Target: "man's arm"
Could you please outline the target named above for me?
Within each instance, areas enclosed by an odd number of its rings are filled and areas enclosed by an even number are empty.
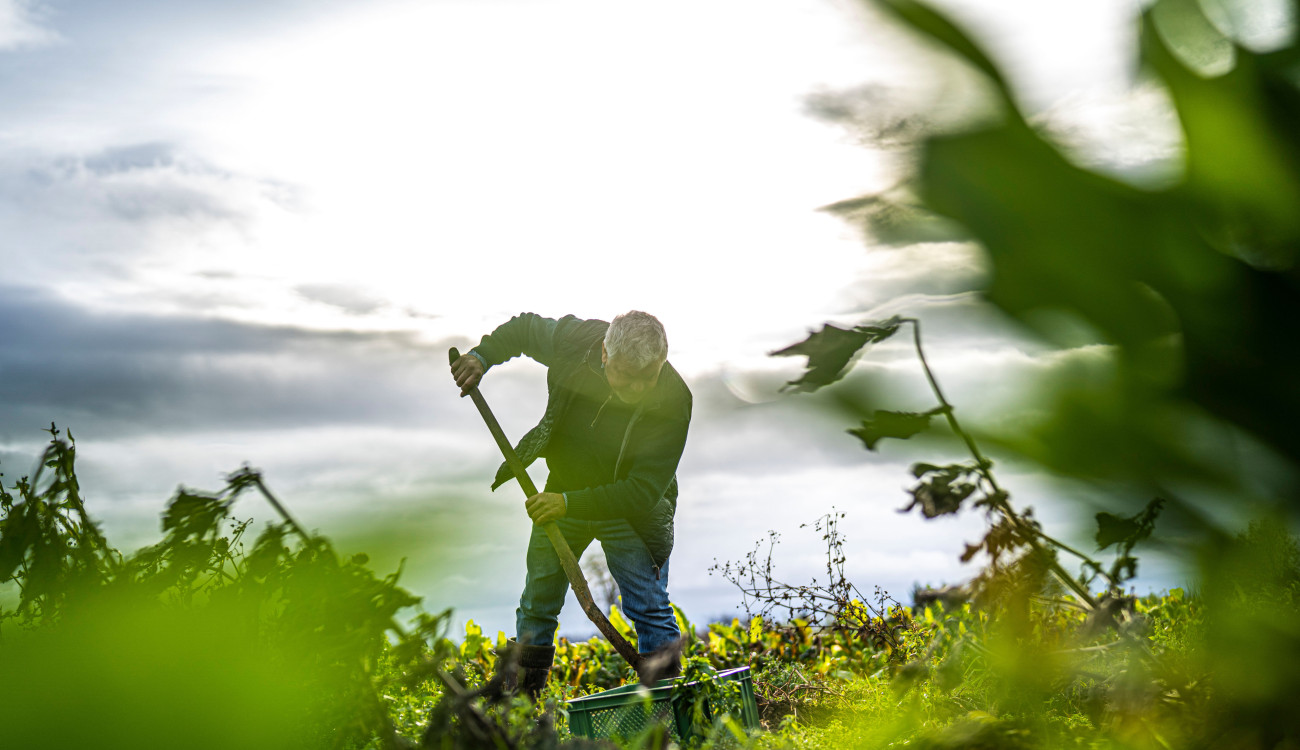
[[[512,318],[481,339],[479,345],[451,363],[451,370],[462,397],[479,384],[488,368],[524,353],[544,365],[550,366],[556,348],[557,332],[568,318],[558,321],[529,313],[523,313]]]
[[[500,326],[484,337],[470,352],[478,354],[488,368],[523,354],[549,367],[553,362],[558,344],[568,323],[578,320],[571,315],[557,320],[530,313],[521,313]]]

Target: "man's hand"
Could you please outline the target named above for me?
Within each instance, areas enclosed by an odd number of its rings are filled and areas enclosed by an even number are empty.
[[[526,509],[530,517],[536,524],[540,525],[561,519],[566,515],[567,510],[564,498],[560,493],[543,492],[530,497],[525,504]]]
[[[469,391],[478,385],[484,373],[483,363],[476,357],[470,354],[464,354],[451,364],[451,371],[455,379],[456,384],[461,388],[461,397],[468,395]]]

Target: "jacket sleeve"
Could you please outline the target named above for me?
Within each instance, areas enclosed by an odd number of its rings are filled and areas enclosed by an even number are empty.
[[[530,313],[521,313],[500,326],[484,337],[472,351],[480,355],[488,368],[523,354],[549,367],[553,362],[563,329],[567,328],[574,316],[567,316],[559,321]]]
[[[690,413],[687,403],[685,418],[675,417],[638,425],[638,438],[625,461],[630,462],[626,477],[607,484],[567,493],[567,515],[577,520],[604,520],[624,518],[634,521],[645,517],[664,495],[675,475],[686,442]]]

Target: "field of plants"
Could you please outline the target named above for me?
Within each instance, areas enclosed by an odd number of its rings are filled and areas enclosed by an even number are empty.
[[[1292,532],[1300,505],[1300,324],[1300,44],[1254,50],[1234,35],[1232,3],[1162,0],[1144,9],[1135,62],[1170,98],[1185,137],[1182,172],[1169,184],[1138,186],[1080,167],[1023,114],[999,66],[950,20],[910,0],[877,3],[986,87],[994,114],[958,127],[919,129],[911,179],[888,193],[848,199],[831,207],[883,246],[950,239],[975,242],[987,253],[991,281],[983,296],[1008,319],[1064,349],[1084,340],[1107,351],[1105,371],[1062,377],[1043,398],[1033,420],[998,429],[964,424],[927,363],[919,319],[901,317],[823,328],[776,355],[807,357],[807,370],[789,388],[833,404],[864,449],[928,432],[963,460],[913,464],[909,508],[918,524],[955,513],[983,515],[986,535],[953,554],[978,565],[975,579],[898,598],[846,577],[838,511],[808,521],[826,542],[826,575],[815,582],[785,581],[765,547],[712,571],[732,582],[750,615],[728,623],[693,623],[680,611],[689,690],[725,708],[729,691],[707,679],[713,670],[751,665],[763,729],[749,733],[726,711],[697,715],[697,745],[764,748],[1084,748],[1281,750],[1300,747],[1300,552]],[[16,748],[660,748],[668,742],[661,728],[597,744],[571,735],[563,700],[625,684],[636,677],[604,641],[560,642],[555,673],[539,706],[501,692],[491,679],[503,640],[403,590],[398,573],[375,572],[365,555],[341,556],[329,539],[304,530],[254,469],[237,470],[220,492],[177,491],[162,515],[163,540],[129,555],[112,547],[86,509],[75,471],[76,442],[53,426],[38,472],[0,483],[0,746]],[[1111,492],[1110,510],[1096,513],[1092,549],[1066,544],[998,480],[993,457],[1011,457]],[[934,402],[921,410],[897,411],[867,378],[845,378],[876,343],[909,337]],[[1144,550],[1155,544],[1192,572],[1189,587],[1143,596],[1130,590]],[[238,519],[244,502],[270,502],[282,520],[259,530]],[[615,608],[610,618],[630,639],[636,636]]]
[[[40,472],[0,494],[0,573],[20,594],[15,606],[0,612],[0,675],[10,687],[0,711],[12,747],[585,747],[568,733],[563,700],[633,682],[636,676],[606,641],[560,642],[552,680],[540,706],[487,689],[506,635],[423,612],[393,576],[374,574],[363,555],[340,559],[327,539],[304,532],[251,469],[239,470],[221,493],[177,492],[163,515],[164,541],[127,556],[112,548],[85,511],[75,473],[75,444],[54,429]],[[865,602],[842,573],[843,556],[834,513],[815,524],[827,541],[827,584],[787,586],[775,580],[772,560],[755,557],[718,571],[736,582],[755,614],[749,619],[696,625],[678,611],[686,642],[686,676],[707,683],[710,671],[751,665],[763,731],[748,733],[727,713],[697,717],[697,745],[764,748],[881,747],[902,743],[920,747],[1273,747],[1288,734],[1285,686],[1265,681],[1297,679],[1267,664],[1269,650],[1300,623],[1300,553],[1293,539],[1260,522],[1224,548],[1234,577],[1232,593],[1215,601],[1180,590],[1145,597],[1117,596],[1096,607],[1044,579],[1051,569],[1022,562],[974,587],[918,592],[908,607],[882,594]],[[274,505],[284,519],[248,539],[249,523],[236,520],[236,501],[253,492]],[[1098,539],[1131,520],[1130,537],[1116,540],[1120,560],[1133,561],[1131,540],[1150,531],[1140,518],[1103,520]],[[618,747],[661,747],[662,731],[618,739]],[[635,632],[614,607],[610,619],[634,643]],[[724,708],[728,697],[716,690],[713,704]],[[1236,671],[1253,660],[1254,672]]]

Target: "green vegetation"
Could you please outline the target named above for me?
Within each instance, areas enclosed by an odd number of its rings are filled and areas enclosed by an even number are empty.
[[[163,516],[164,540],[128,556],[110,547],[84,509],[74,469],[75,443],[54,433],[39,474],[0,494],[0,574],[18,588],[17,605],[0,612],[0,677],[13,687],[0,709],[7,737],[21,747],[540,747],[581,743],[568,737],[559,700],[624,684],[635,675],[605,641],[560,642],[556,671],[541,711],[521,699],[494,699],[485,690],[505,634],[488,637],[471,621],[458,644],[448,637],[449,613],[432,616],[414,610],[417,600],[397,585],[397,576],[377,577],[361,555],[340,560],[326,539],[303,532],[248,468],[235,473],[221,494],[178,491]],[[1119,630],[1098,627],[1077,602],[1035,599],[1010,621],[976,602],[891,605],[878,615],[857,599],[839,603],[839,617],[815,622],[796,617],[779,624],[757,617],[698,628],[679,612],[683,631],[696,634],[687,647],[687,676],[752,664],[766,732],[743,741],[752,747],[836,747],[913,739],[938,746],[970,746],[966,740],[1036,747],[1124,739],[1127,746],[1160,746],[1203,726],[1214,691],[1200,681],[1206,666],[1197,659],[1207,628],[1200,601],[1176,591],[1132,601],[1133,618]],[[1248,549],[1268,549],[1269,575],[1241,594],[1243,606],[1296,609],[1300,588],[1295,543],[1260,526],[1252,529]],[[230,515],[240,492],[261,491],[285,516],[246,543],[247,523]],[[737,742],[735,722],[719,715],[706,742]],[[656,735],[622,741],[624,747],[657,747]],[[615,607],[610,618],[629,638],[635,635]],[[833,517],[824,520],[834,555],[838,554]]]

